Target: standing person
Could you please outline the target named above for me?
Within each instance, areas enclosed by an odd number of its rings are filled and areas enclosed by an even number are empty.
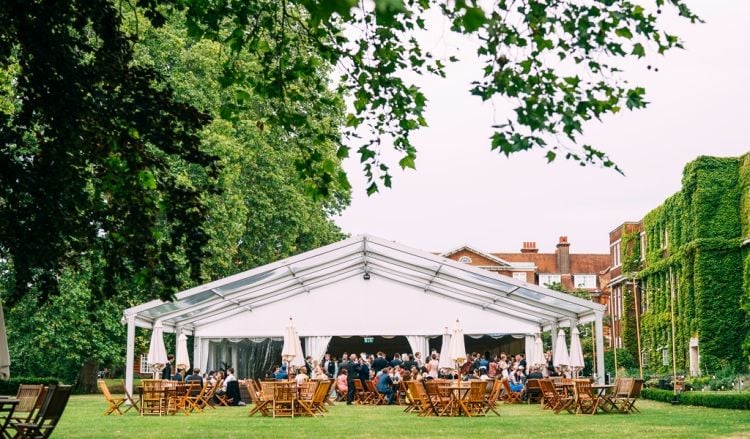
[[[171,364],[174,360],[174,356],[173,354],[169,354],[167,358],[168,358],[168,360],[163,369],[161,375],[161,379],[166,380],[171,380],[172,378],[172,368]]]
[[[414,361],[416,362],[416,366],[418,369],[424,366],[424,360],[422,359],[421,352],[415,352],[414,357]]]
[[[329,378],[335,378],[336,366],[335,360],[331,358],[331,353],[326,353],[324,357],[323,366],[322,364],[323,369]]]
[[[396,353],[397,354],[394,354],[393,358],[390,362],[390,367],[392,367],[401,366],[403,362],[402,362],[400,354]]]
[[[359,371],[360,367],[357,358],[356,354],[351,354],[348,360],[340,366],[341,369],[346,370],[347,382],[347,405],[351,405],[353,401],[355,393],[355,386],[354,381],[359,379]]]
[[[368,362],[364,359],[360,358],[359,373],[359,378],[364,389],[367,389],[366,381],[371,380],[370,372],[370,368]]]
[[[348,375],[347,369],[343,368],[339,371],[339,375],[336,379],[336,392],[341,399],[348,395],[348,382],[347,373]]]
[[[428,375],[433,379],[437,379],[438,377],[439,362],[437,353],[433,353],[430,360],[428,364],[429,366]]]
[[[376,353],[378,354],[377,355],[372,364],[372,368],[376,375],[388,365],[388,362],[385,357],[385,353],[381,351]]]

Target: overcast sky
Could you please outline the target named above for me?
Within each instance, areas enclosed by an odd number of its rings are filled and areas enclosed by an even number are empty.
[[[608,232],[625,221],[638,220],[680,188],[683,166],[700,155],[737,156],[750,150],[750,34],[746,26],[750,19],[750,2],[737,0],[688,1],[707,23],[694,25],[670,20],[668,29],[682,37],[687,50],[676,50],[663,57],[653,57],[629,70],[626,78],[647,88],[648,109],[623,113],[588,126],[584,140],[604,150],[625,171],[626,177],[608,169],[579,166],[561,159],[548,166],[540,150],[506,157],[490,151],[489,142],[492,121],[503,120],[502,109],[468,95],[469,82],[477,77],[478,64],[466,63],[451,68],[447,80],[432,79],[420,81],[428,98],[428,126],[412,139],[418,150],[417,171],[396,171],[392,189],[367,197],[359,160],[350,158],[345,164],[354,188],[352,205],[335,221],[349,234],[368,233],[428,251],[445,251],[467,243],[485,251],[518,251],[523,241],[536,241],[541,252],[551,252],[561,235],[568,236],[572,252],[608,253]],[[471,58],[470,45],[437,26],[431,31],[439,42],[432,48],[438,53],[454,54],[454,46],[464,58]],[[646,70],[647,64],[659,69]]]

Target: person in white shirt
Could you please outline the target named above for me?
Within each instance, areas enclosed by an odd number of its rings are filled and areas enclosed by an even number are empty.
[[[307,368],[303,365],[299,370],[299,371],[295,378],[297,385],[299,385],[303,383],[308,381],[310,379],[308,375],[307,374]]]

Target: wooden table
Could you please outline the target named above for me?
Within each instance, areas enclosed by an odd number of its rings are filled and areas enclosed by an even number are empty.
[[[450,391],[450,400],[445,410],[452,416],[460,416],[462,412],[470,417],[472,415],[465,411],[459,401],[465,399],[471,387],[467,385],[439,385],[440,388]]]

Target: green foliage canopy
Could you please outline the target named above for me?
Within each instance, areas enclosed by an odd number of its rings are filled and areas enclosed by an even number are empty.
[[[388,164],[380,161],[380,146],[390,141],[401,154],[400,167],[415,168],[416,149],[409,135],[427,124],[424,115],[427,99],[419,88],[405,79],[405,71],[444,76],[446,60],[437,59],[420,45],[417,34],[425,29],[428,10],[438,8],[451,22],[451,30],[477,38],[481,43],[476,53],[485,67],[470,92],[484,100],[502,96],[515,103],[512,117],[495,127],[490,146],[506,155],[531,149],[544,149],[550,162],[563,150],[566,157],[580,162],[616,166],[605,153],[589,145],[574,146],[586,122],[625,109],[645,107],[645,90],[620,79],[617,58],[638,58],[680,47],[679,38],[659,28],[657,18],[666,2],[689,21],[698,20],[682,0],[656,0],[646,7],[625,0],[567,1],[498,1],[486,7],[477,1],[377,0],[371,4],[345,0],[276,0],[236,1],[138,0],[131,2],[93,0],[50,3],[36,0],[4,2],[0,7],[0,69],[12,84],[3,83],[0,160],[0,253],[13,261],[16,282],[9,301],[18,301],[33,284],[42,286],[42,300],[57,288],[62,269],[92,250],[103,253],[105,278],[100,291],[111,295],[119,278],[133,278],[162,298],[169,298],[181,282],[182,264],[188,264],[192,280],[201,279],[208,240],[206,195],[217,191],[218,158],[201,148],[199,132],[211,119],[198,103],[184,104],[156,70],[133,62],[133,43],[141,34],[123,25],[123,13],[143,13],[156,28],[165,24],[169,16],[182,12],[192,38],[220,42],[230,56],[222,57],[221,86],[235,91],[214,116],[234,122],[247,105],[255,105],[257,126],[274,125],[290,137],[310,141],[293,143],[295,167],[309,196],[324,197],[349,183],[336,161],[349,155],[349,148],[340,143],[334,157],[319,152],[318,146],[338,139],[315,118],[332,104],[328,81],[313,73],[334,66],[342,74],[334,87],[353,98],[353,108],[343,121],[350,137],[366,131],[358,151],[369,181],[368,194],[392,183]],[[168,170],[175,166],[204,177],[184,180]],[[247,65],[244,54],[257,62]]]

